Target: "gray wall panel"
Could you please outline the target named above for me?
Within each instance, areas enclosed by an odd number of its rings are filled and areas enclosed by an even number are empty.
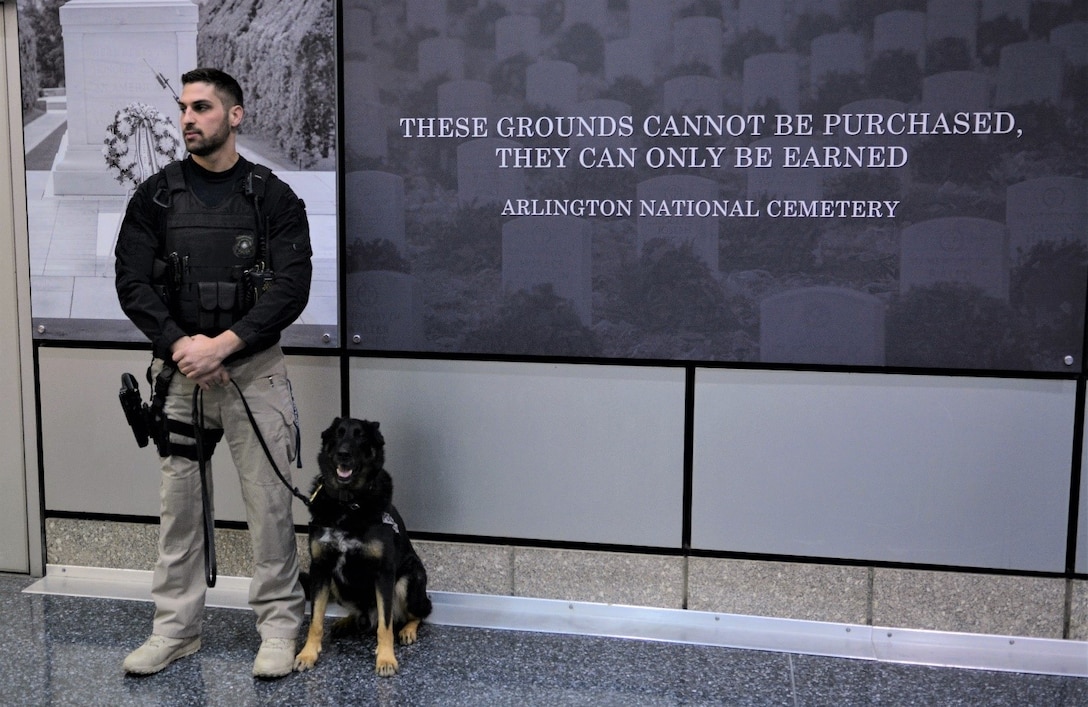
[[[1064,564],[1075,395],[1074,382],[759,371],[700,370],[697,375],[693,493],[693,546],[700,549],[1061,572]]]
[[[387,463],[396,483],[395,500],[411,529],[473,535],[667,547],[680,547],[682,526],[684,373],[679,369],[531,364],[353,359],[351,368],[352,414],[380,421],[387,443]]]
[[[40,348],[39,352],[45,503],[46,511],[55,511],[152,516],[158,516],[159,462],[152,445],[138,449],[117,400],[121,374],[127,371],[137,376],[145,401],[149,393],[144,374],[151,357],[145,352],[50,348]],[[290,469],[296,485],[306,492],[317,469],[315,460],[325,419],[339,411],[339,364],[336,358],[293,356],[286,361],[299,409],[302,429],[301,455],[304,467]],[[245,521],[240,486],[225,442],[217,446],[213,461],[216,519]],[[308,523],[308,514],[301,502],[295,501],[295,519],[298,524]]]

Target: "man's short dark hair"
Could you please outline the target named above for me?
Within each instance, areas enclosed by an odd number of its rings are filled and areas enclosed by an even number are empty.
[[[238,82],[230,75],[220,69],[203,67],[194,69],[183,74],[181,78],[183,85],[198,82],[211,83],[229,108],[232,105],[244,106],[242,89]]]

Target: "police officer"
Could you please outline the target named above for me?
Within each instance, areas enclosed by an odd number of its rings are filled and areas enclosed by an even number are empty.
[[[133,674],[150,674],[199,649],[205,594],[201,457],[206,460],[219,437],[225,437],[240,478],[255,567],[249,598],[262,641],[253,666],[253,675],[272,679],[292,672],[296,639],[304,608],[291,507],[292,493],[278,477],[260,441],[264,441],[277,468],[288,479],[297,448],[297,418],[279,342],[281,331],[298,317],[308,301],[312,269],[308,224],[304,204],[281,179],[237,154],[236,133],[244,115],[242,90],[235,79],[219,69],[199,68],[184,74],[178,105],[187,158],[169,165],[137,187],[129,202],[116,247],[116,286],[123,311],[153,343],[152,379],[165,368],[174,368],[164,408],[169,438],[161,452],[160,535],[152,588],[155,610],[151,638],[125,658],[124,670]],[[211,494],[210,463],[205,463],[207,495]],[[253,411],[252,423],[242,401]]]

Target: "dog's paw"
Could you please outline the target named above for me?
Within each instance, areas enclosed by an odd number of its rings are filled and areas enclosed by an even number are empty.
[[[390,677],[395,675],[399,669],[398,663],[395,657],[385,658],[379,657],[376,662],[375,670],[378,676],[383,677]]]
[[[411,622],[402,628],[398,633],[398,640],[403,645],[409,645],[415,643],[418,638],[418,622]]]
[[[317,661],[320,649],[315,650],[308,646],[306,646],[296,655],[294,663],[294,670],[301,672],[313,668]]]

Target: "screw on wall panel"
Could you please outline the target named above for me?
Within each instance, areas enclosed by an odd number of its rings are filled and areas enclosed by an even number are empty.
[[[1070,355],[1066,355],[1064,358],[1064,362],[1066,366],[1071,366],[1074,364],[1075,360],[1074,356]]]
[[[361,343],[361,335],[357,334],[352,336],[352,343],[357,344]]]

